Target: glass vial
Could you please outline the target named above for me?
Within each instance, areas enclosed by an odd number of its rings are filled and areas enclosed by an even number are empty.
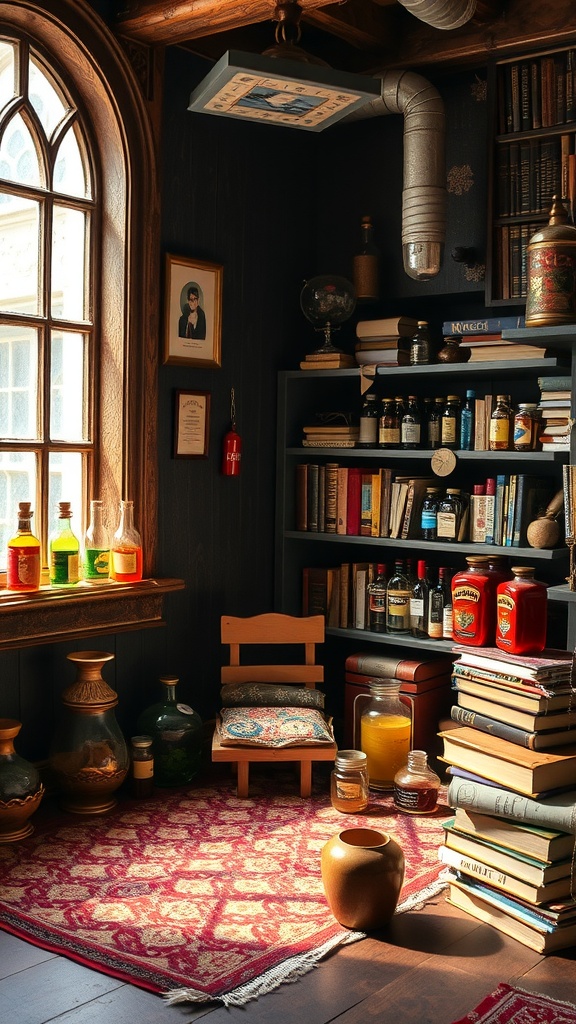
[[[416,331],[412,338],[410,352],[410,365],[426,365],[430,363],[430,342],[428,322],[419,319]]]
[[[378,441],[378,424],[379,418],[378,397],[375,393],[367,392],[364,398],[359,421],[359,435],[357,447],[362,448],[376,448]]]
[[[154,758],[152,749],[153,737],[146,735],[138,735],[131,738],[131,768],[133,793],[136,798],[143,799],[152,797],[154,788]]]
[[[513,447],[514,451],[523,452],[528,452],[532,450],[533,444],[533,435],[534,423],[532,412],[533,404],[522,403],[518,405],[514,418],[513,429]]]
[[[396,772],[406,762],[411,743],[411,713],[399,698],[400,681],[396,679],[369,680],[370,693],[358,695],[355,700],[355,718],[358,711],[359,722],[360,748],[367,756],[367,765],[370,788],[381,790],[392,790]]]
[[[394,803],[397,809],[403,812],[411,814],[433,814],[437,809],[440,784],[440,777],[428,766],[427,753],[421,750],[413,750],[408,753],[407,762],[396,774],[394,780]]]
[[[133,501],[120,501],[120,524],[112,540],[111,553],[111,577],[118,582],[134,582],[142,579],[143,568],[142,545],[140,535],[134,526],[133,507]]]
[[[59,502],[58,525],[49,542],[50,582],[51,586],[73,586],[79,582],[79,556],[80,544],[71,527],[71,520],[72,514],[69,502]]]
[[[425,540],[437,540],[437,526],[438,508],[441,495],[441,488],[435,487],[427,487],[421,511],[421,524],[422,538]]]
[[[30,502],[20,502],[18,508],[18,526],[16,535],[9,540],[7,556],[7,574],[6,585],[9,590],[21,592],[37,591],[40,586],[40,542],[31,532],[31,519],[33,515]]]
[[[90,522],[84,540],[83,574],[86,581],[91,583],[108,582],[110,574],[110,544],[108,532],[103,521],[103,501],[93,499],[90,503]]]
[[[363,811],[368,807],[369,783],[366,752],[357,750],[341,750],[337,752],[330,782],[331,803],[335,809],[343,813],[358,813]]]
[[[379,297],[379,268],[380,254],[374,238],[374,228],[370,216],[363,216],[361,222],[361,246],[353,258],[353,282],[357,302],[362,303],[376,302]]]

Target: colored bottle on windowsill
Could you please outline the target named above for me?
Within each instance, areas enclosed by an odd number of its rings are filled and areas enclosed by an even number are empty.
[[[91,583],[108,582],[110,574],[110,545],[109,536],[103,521],[103,501],[93,499],[90,503],[90,522],[84,538],[83,575],[86,581]]]
[[[113,538],[111,548],[111,578],[119,582],[127,583],[141,580],[143,573],[143,559],[141,537],[134,524],[133,501],[120,501],[120,521],[119,526]]]
[[[20,502],[18,510],[18,527],[16,535],[8,541],[7,579],[5,584],[9,590],[21,592],[38,591],[40,584],[40,542],[31,532],[31,519],[33,515],[29,502]]]
[[[59,502],[59,515],[57,528],[50,540],[50,586],[72,586],[78,584],[80,578],[79,573],[79,556],[80,544],[71,527],[71,520],[72,514],[69,502]]]

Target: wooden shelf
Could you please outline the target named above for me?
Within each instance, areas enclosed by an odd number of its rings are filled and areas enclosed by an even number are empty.
[[[330,534],[314,532],[285,531],[285,539],[305,542],[360,545],[381,548],[405,549],[412,552],[418,547],[422,557],[425,552],[441,552],[457,555],[503,555],[521,559],[528,558],[540,561],[561,561],[566,559],[567,551],[565,547],[550,549],[535,549],[531,547],[516,547],[491,545],[462,541],[455,543],[448,543],[440,541],[427,541],[420,539],[407,539],[383,537],[373,537],[354,535]]]

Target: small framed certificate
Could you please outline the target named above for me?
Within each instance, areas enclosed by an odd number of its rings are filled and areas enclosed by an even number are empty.
[[[174,445],[174,458],[208,458],[209,433],[210,393],[206,391],[178,390],[176,396]]]

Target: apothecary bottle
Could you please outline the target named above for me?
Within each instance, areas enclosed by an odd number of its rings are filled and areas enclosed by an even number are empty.
[[[437,526],[438,508],[441,495],[441,488],[435,487],[427,487],[421,511],[421,526],[422,538],[426,540],[436,540],[437,536]]]
[[[455,449],[459,446],[460,416],[460,400],[458,396],[454,395],[448,395],[445,402],[442,413],[440,422],[441,442],[440,446]]]
[[[139,735],[131,737],[131,770],[133,794],[136,798],[143,799],[152,797],[154,788],[154,771],[153,738],[147,735]]]
[[[418,320],[417,329],[412,339],[410,351],[410,365],[427,365],[431,362],[429,327],[428,322],[423,320]]]
[[[379,403],[377,394],[371,392],[367,392],[364,398],[359,421],[359,435],[357,447],[362,448],[376,448],[378,441]]]
[[[421,750],[413,750],[408,753],[406,764],[402,766],[396,774],[394,780],[394,804],[400,811],[411,814],[433,814],[437,809],[440,784],[440,777],[429,767],[427,753]]]
[[[336,755],[330,782],[331,805],[337,810],[343,813],[359,813],[367,809],[369,796],[369,782],[366,753],[360,750],[339,750]]]
[[[143,563],[142,544],[140,534],[134,524],[134,510],[132,501],[120,501],[120,519],[119,526],[112,539],[111,552],[111,577],[118,582],[134,582],[142,579],[143,571]]]
[[[86,581],[92,583],[105,582],[109,580],[110,574],[110,543],[108,531],[105,526],[103,518],[103,501],[93,499],[90,503],[90,521],[84,538],[83,575]]]
[[[376,577],[368,586],[367,590],[368,596],[368,627],[370,631],[375,632],[382,633],[386,632],[386,606],[387,584],[387,569],[385,564],[377,563]]]
[[[427,425],[427,441],[429,449],[438,449],[441,445],[441,420],[445,401],[443,397],[436,397],[430,412]]]
[[[512,579],[498,584],[496,595],[496,631],[495,642],[497,647],[512,654],[538,654],[546,647],[547,610],[547,589],[545,584],[535,580],[535,567],[523,566],[513,566],[511,570],[513,575]]]
[[[446,574],[446,567],[442,566],[438,568],[438,578],[436,584],[430,588],[428,606],[428,635],[430,639],[437,640],[443,639],[444,627],[444,617],[445,609],[449,599],[447,591]]]
[[[411,591],[405,571],[402,559],[396,559],[394,572],[387,584],[386,597],[386,632],[398,634],[409,632],[410,624],[410,601]]]
[[[459,494],[459,489],[455,488],[447,488],[445,494],[441,496],[438,502],[437,517],[437,539],[449,542],[456,542],[459,538],[460,525],[462,512],[462,506]]]
[[[508,401],[508,395],[497,395],[496,405],[491,415],[489,427],[489,450],[494,451],[505,451],[511,449],[511,411]]]
[[[484,556],[468,556],[466,560],[466,568],[455,573],[451,583],[453,610],[453,638],[457,643],[474,646],[493,646],[495,637],[496,611],[496,591],[493,580],[488,571],[488,559]]]
[[[528,452],[532,450],[533,446],[534,420],[533,421],[532,410],[534,407],[532,403],[520,403],[517,407],[514,417],[513,426],[513,450],[520,452]]]
[[[385,449],[398,448],[400,443],[400,424],[396,402],[394,398],[385,398],[383,402],[381,415],[379,421],[378,446]]]
[[[202,722],[200,716],[190,706],[179,701],[176,695],[176,689],[179,681],[177,676],[162,676],[160,682],[164,688],[164,694],[161,700],[144,711],[138,719],[137,728],[139,733],[151,736],[153,740],[154,772],[155,783],[160,787],[182,786],[190,782],[200,771],[202,746]]]
[[[10,590],[22,592],[38,591],[40,585],[40,575],[41,571],[40,556],[40,540],[33,535],[31,527],[31,520],[33,515],[30,502],[20,502],[18,508],[18,522],[17,533],[8,541],[6,586]]]
[[[408,406],[402,418],[400,432],[401,447],[404,449],[416,449],[420,448],[421,440],[421,417],[416,396],[412,395],[408,397]]]
[[[69,502],[59,502],[59,509],[57,527],[49,540],[50,584],[54,586],[73,586],[79,583],[79,561],[80,543],[73,531],[71,525],[72,513]]]
[[[428,638],[428,614],[430,585],[427,576],[427,566],[425,560],[418,560],[417,569],[417,579],[412,587],[410,602],[410,632],[412,636],[419,638]]]
[[[474,430],[475,408],[475,391],[467,388],[465,400],[460,413],[460,450],[474,450]]]
[[[410,709],[400,700],[400,681],[396,679],[379,679],[369,681],[369,694],[360,694],[355,698],[354,709],[355,737],[355,744],[366,754],[369,783],[370,787],[379,790],[392,790],[395,775],[399,768],[406,762],[411,743],[411,729],[412,725]]]
[[[356,300],[361,303],[377,302],[379,295],[379,271],[380,253],[375,241],[375,233],[370,215],[362,216],[361,225],[361,246],[353,258],[353,281]]]

